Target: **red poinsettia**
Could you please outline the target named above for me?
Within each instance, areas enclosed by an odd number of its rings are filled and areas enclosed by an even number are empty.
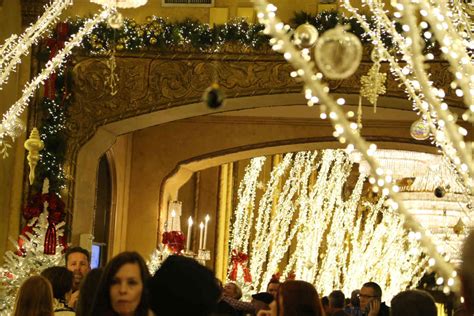
[[[179,254],[184,248],[184,235],[179,231],[172,231],[168,232],[164,232],[162,236],[162,243],[168,247],[173,253]]]

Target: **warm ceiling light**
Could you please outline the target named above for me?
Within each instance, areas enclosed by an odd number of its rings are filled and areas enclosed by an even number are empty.
[[[146,4],[148,0],[91,0],[91,2],[99,4],[103,6],[113,7],[120,8],[136,8],[142,6]]]

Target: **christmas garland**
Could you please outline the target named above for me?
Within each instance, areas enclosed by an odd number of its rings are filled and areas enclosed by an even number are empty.
[[[119,51],[136,53],[147,51],[178,51],[215,52],[220,50],[226,44],[236,43],[245,48],[257,50],[269,49],[268,38],[262,31],[264,27],[260,24],[251,24],[243,20],[235,20],[225,24],[212,26],[190,19],[174,23],[160,17],[151,16],[146,18],[146,23],[140,24],[130,19],[125,19],[122,26],[117,29],[111,27],[106,23],[99,24],[92,33],[87,36],[82,45],[83,54],[100,55],[106,55],[113,51]],[[45,148],[37,168],[37,176],[31,193],[40,192],[44,178],[49,178],[51,191],[58,193],[65,186],[65,177],[61,167],[64,163],[66,146],[66,136],[64,132],[67,112],[71,97],[71,84],[68,79],[69,67],[65,67],[60,74],[51,76],[45,85],[45,96],[40,103],[41,138],[45,143]],[[349,32],[353,33],[365,44],[371,45],[362,28],[354,18],[349,18],[336,11],[326,11],[316,14],[301,12],[296,12],[290,23],[294,28],[306,22],[315,26],[321,34],[337,25],[350,25]],[[70,35],[75,33],[83,24],[85,19],[79,18],[59,23],[51,33],[51,37],[43,41],[38,52],[37,58],[40,63],[45,63],[53,57]],[[390,36],[382,36],[387,46],[392,46]],[[366,20],[373,25],[373,19],[368,15]]]

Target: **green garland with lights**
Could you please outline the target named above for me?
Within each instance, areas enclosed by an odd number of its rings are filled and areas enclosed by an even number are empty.
[[[146,18],[146,23],[140,24],[130,19],[125,19],[123,25],[117,29],[112,28],[106,23],[101,23],[85,39],[82,44],[82,54],[105,55],[112,51],[137,53],[151,51],[180,51],[210,53],[219,51],[227,44],[237,44],[241,47],[258,51],[269,50],[268,37],[263,34],[264,25],[248,23],[244,20],[235,20],[225,24],[212,26],[190,19],[174,23],[161,17],[151,16]],[[72,91],[66,88],[71,84],[63,81],[65,75],[59,75],[55,86],[56,96],[52,99],[45,99],[41,102],[42,124],[40,130],[46,146],[37,169],[38,174],[35,186],[38,190],[45,176],[51,180],[51,188],[57,192],[64,186],[65,180],[61,166],[64,160],[66,138],[64,132],[65,117],[70,96],[66,91]],[[321,34],[337,25],[350,25],[349,31],[357,36],[365,45],[370,45],[369,41],[362,28],[354,18],[349,18],[336,11],[325,11],[317,14],[302,12],[296,12],[290,23],[293,28],[306,22],[314,25]],[[68,34],[74,34],[84,23],[85,19],[66,20]],[[45,63],[50,55],[50,49],[48,45],[42,45],[37,57],[40,62]],[[388,47],[392,46],[390,37],[383,36],[384,42]],[[373,19],[367,16],[367,21],[374,26]],[[53,31],[50,39],[55,39],[58,35]],[[66,74],[71,70],[66,67],[61,73]]]

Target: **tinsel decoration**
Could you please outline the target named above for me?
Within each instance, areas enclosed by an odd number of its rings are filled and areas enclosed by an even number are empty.
[[[203,96],[203,100],[209,108],[214,109],[221,107],[225,99],[225,95],[223,91],[217,83],[213,83],[210,87],[206,89]]]
[[[20,256],[11,251],[7,251],[4,256],[5,261],[2,267],[0,267],[0,314],[4,314],[9,315],[14,307],[16,292],[24,280],[32,275],[38,274],[46,268],[53,266],[57,266],[64,265],[62,252],[64,248],[59,241],[63,234],[64,221],[57,225],[56,237],[58,242],[56,242],[55,254],[50,255],[45,253],[45,244],[47,232],[49,225],[47,212],[43,212],[37,217],[32,219],[29,223],[30,227],[34,225],[30,232],[26,232],[26,236],[21,236],[23,243],[23,254]]]
[[[173,253],[169,251],[167,247],[166,247],[162,244],[161,243],[159,249],[155,249],[152,253],[149,260],[146,263],[149,271],[151,275],[155,275],[153,274],[158,270],[162,263],[168,256],[172,254]]]
[[[361,77],[361,86],[360,95],[368,99],[370,103],[374,105],[374,114],[376,111],[377,101],[379,96],[386,93],[385,83],[388,76],[384,73],[380,73],[380,64],[381,58],[376,48],[375,47],[371,54],[371,58],[374,63],[366,75]]]

